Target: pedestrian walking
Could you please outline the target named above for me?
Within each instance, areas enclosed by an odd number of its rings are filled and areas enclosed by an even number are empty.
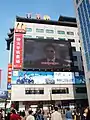
[[[86,115],[86,120],[90,120],[90,109],[88,107],[87,117]]]
[[[29,114],[26,119],[27,120],[35,120],[34,116],[32,115],[33,111],[31,110],[29,110]]]
[[[79,108],[77,109],[76,110],[76,120],[81,120],[81,116]]]
[[[26,120],[25,112],[23,112],[25,111],[21,112],[20,116],[21,118],[21,120]]]
[[[51,114],[51,120],[63,120],[60,112],[58,112],[58,108],[57,107],[54,108],[55,110],[56,111]]]
[[[72,111],[71,113],[70,108],[67,108],[66,115],[65,113],[66,120],[72,120]]]
[[[44,120],[44,117],[42,113],[41,114],[41,110],[38,110],[36,118],[36,120]]]
[[[11,111],[10,120],[21,120],[20,116],[17,114],[16,113],[14,109]]]

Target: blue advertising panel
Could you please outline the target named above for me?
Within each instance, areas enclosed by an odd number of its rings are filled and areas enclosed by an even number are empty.
[[[12,74],[12,84],[83,84],[85,83],[85,79],[84,76],[75,76],[73,72],[43,72],[39,71],[41,72],[37,71],[13,71]],[[10,84],[9,87],[11,87]]]
[[[30,71],[26,71],[28,72],[22,71],[13,71],[12,76],[12,84],[48,84],[49,81],[52,85],[53,84],[55,83],[54,77],[54,73],[52,72],[40,72],[36,71],[38,72]]]
[[[80,75],[78,76],[74,76],[75,82],[75,84],[85,84],[86,83],[85,78],[85,76],[84,75]]]
[[[3,99],[7,99],[8,97],[8,91],[6,91],[0,90],[0,98]]]
[[[7,83],[7,89],[10,90],[11,90],[11,83]]]

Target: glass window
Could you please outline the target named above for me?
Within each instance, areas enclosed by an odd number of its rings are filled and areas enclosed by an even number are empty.
[[[46,29],[46,33],[54,33],[54,30]]]
[[[52,94],[68,94],[69,93],[69,89],[67,88],[52,88]]]
[[[67,39],[71,42],[75,42],[75,39]]]
[[[44,90],[35,90],[35,93],[33,94],[44,94]]]
[[[65,40],[65,38],[57,38],[60,40]]]
[[[36,36],[36,38],[43,39],[44,39],[44,36]]]
[[[44,33],[44,29],[42,29],[36,28],[36,32],[43,33]]]
[[[55,39],[52,37],[46,37],[46,39]]]
[[[90,68],[89,57],[88,52],[90,48],[89,44],[90,42],[90,38],[89,40],[90,36],[89,38],[90,31],[89,24],[89,14],[88,16],[89,11],[87,10],[90,10],[89,1],[89,0],[86,1],[88,2],[84,1],[82,2],[79,7],[78,10],[79,17],[81,30],[82,36],[83,40],[82,38],[83,42],[84,48],[86,59],[87,65],[87,69],[90,70]],[[89,35],[88,33],[89,31]]]
[[[83,60],[82,55],[81,57],[82,62]]]
[[[30,94],[30,91],[29,90],[25,90],[25,94]]]
[[[24,35],[24,38],[32,38],[32,36],[30,35]]]
[[[71,46],[72,52],[75,52],[76,51],[76,47],[72,47]]]
[[[77,56],[73,56],[73,61],[77,61]]]
[[[63,31],[57,31],[58,34],[65,34],[65,32]]]
[[[74,32],[67,32],[68,35],[74,35]]]
[[[74,66],[74,71],[79,71],[79,70],[78,66]]]
[[[44,88],[26,88],[25,90],[25,94],[44,94]]]
[[[80,44],[80,39],[79,42]]]
[[[76,0],[76,4],[78,4],[80,0]]]
[[[79,94],[83,93],[87,93],[86,87],[76,87],[76,93],[81,93]]]
[[[32,28],[26,28],[26,32],[32,32]]]

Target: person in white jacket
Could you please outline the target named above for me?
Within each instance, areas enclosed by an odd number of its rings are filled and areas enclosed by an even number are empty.
[[[56,111],[51,114],[51,120],[63,120],[60,112],[58,112],[58,108],[57,107],[54,108],[55,110]]]
[[[29,116],[25,119],[28,120],[35,120],[34,116],[32,114],[33,111],[31,110],[29,110]]]

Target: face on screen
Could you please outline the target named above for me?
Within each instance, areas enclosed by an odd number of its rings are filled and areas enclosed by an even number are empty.
[[[46,68],[52,69],[53,67],[56,68],[65,68],[62,66],[68,66],[69,62],[67,61],[70,61],[69,50],[69,43],[66,41],[62,41],[54,40],[56,41],[50,40],[39,40],[25,39],[24,42],[24,64],[23,64],[25,68],[43,68],[48,69]]]
[[[45,50],[46,57],[47,59],[51,59],[55,58],[55,48],[54,50],[53,46],[48,46]]]

